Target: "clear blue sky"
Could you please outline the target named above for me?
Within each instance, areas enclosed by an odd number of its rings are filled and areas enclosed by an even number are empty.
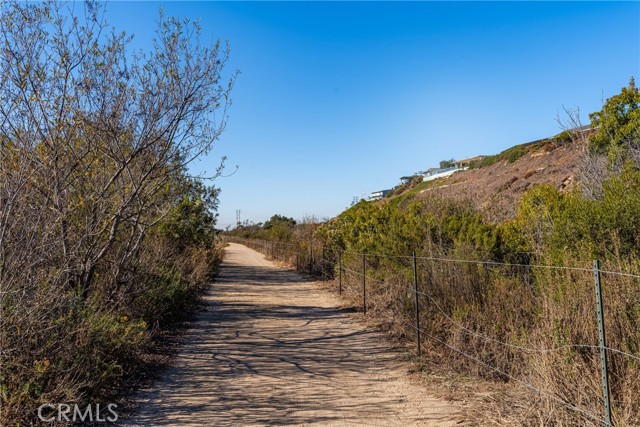
[[[237,164],[240,170],[231,177],[219,179],[216,184],[222,188],[219,226],[234,224],[236,208],[242,210],[242,218],[260,223],[276,213],[300,219],[305,215],[331,218],[348,206],[354,196],[396,186],[399,177],[436,165],[443,159],[495,153],[516,144],[550,136],[560,131],[555,119],[565,106],[581,108],[583,122],[588,123],[588,113],[599,110],[603,100],[619,92],[631,75],[640,78],[640,3],[636,2],[282,2],[162,2],[166,14],[201,19],[205,40],[227,39],[231,46],[230,68],[242,71],[235,86],[227,130],[211,155],[191,167],[194,171],[213,170],[222,155],[228,156],[229,171]],[[107,18],[113,26],[136,35],[134,47],[149,48],[160,2],[109,2]]]

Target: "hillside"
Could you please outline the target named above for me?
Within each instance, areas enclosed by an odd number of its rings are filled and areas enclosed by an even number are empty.
[[[302,270],[333,281],[348,306],[361,310],[381,328],[409,348],[427,374],[464,376],[507,383],[509,390],[488,399],[492,425],[640,426],[640,386],[637,360],[640,353],[640,294],[637,287],[640,274],[640,94],[633,81],[620,94],[608,100],[601,111],[590,115],[594,129],[576,128],[577,142],[567,133],[510,148],[498,154],[448,163],[470,168],[442,179],[432,179],[450,171],[447,164],[403,179],[406,183],[378,201],[361,201],[323,224],[288,225],[288,235],[272,227],[240,228],[236,236],[268,238],[249,243]],[[595,321],[594,277],[597,285],[605,320],[599,327]],[[608,376],[610,405],[603,407],[602,372]],[[603,370],[602,353],[612,362]]]
[[[480,165],[469,169],[457,172],[445,178],[420,183],[412,188],[405,188],[399,195],[415,194],[419,196],[435,193],[458,199],[463,198],[471,200],[492,219],[499,220],[513,217],[519,200],[527,189],[540,184],[549,184],[562,191],[569,191],[574,185],[581,149],[578,143],[555,144],[550,140],[543,141],[515,146],[495,156],[489,157],[485,163],[493,163],[484,166]]]

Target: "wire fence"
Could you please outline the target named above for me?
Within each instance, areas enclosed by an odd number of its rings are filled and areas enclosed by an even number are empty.
[[[379,305],[399,307],[398,325],[411,330],[418,355],[426,345],[437,345],[504,380],[513,381],[595,425],[613,426],[617,414],[627,413],[640,406],[638,396],[624,397],[621,391],[630,378],[640,375],[637,336],[626,336],[612,325],[617,324],[619,316],[628,315],[616,311],[621,305],[620,288],[637,290],[629,298],[637,300],[640,310],[640,275],[629,272],[601,269],[597,260],[592,267],[576,265],[513,264],[484,260],[450,258],[442,256],[393,255],[336,249],[311,241],[292,243],[227,237],[228,241],[243,244],[270,257],[323,280],[336,282],[338,292],[367,313],[367,309]],[[566,313],[558,319],[545,319],[551,324],[557,324],[567,329],[571,322],[582,322],[585,333],[577,334],[582,340],[568,343],[560,334],[549,339],[558,345],[531,344],[504,334],[493,335],[487,330],[478,329],[461,314],[462,301],[469,305],[488,308],[483,282],[504,283],[503,288],[516,290],[513,294],[524,295],[532,301],[542,295],[541,284],[577,283],[576,291],[567,291],[565,296],[577,298],[566,302]],[[585,368],[592,377],[584,389],[572,395],[559,389],[544,390],[529,373],[525,374],[517,364],[525,356],[550,356],[574,359],[577,366]],[[495,355],[486,354],[489,345],[505,350],[510,363],[499,361]],[[604,293],[612,294],[608,304],[603,304],[602,275],[610,282]],[[622,349],[608,344],[606,338],[611,329],[613,341],[625,345]],[[571,302],[588,298],[591,305],[577,303],[572,307]],[[585,314],[587,319],[571,318],[575,311]],[[510,315],[520,315],[515,300]],[[633,414],[624,419],[639,420]],[[586,297],[587,285],[592,293]],[[605,312],[609,317],[605,323]]]

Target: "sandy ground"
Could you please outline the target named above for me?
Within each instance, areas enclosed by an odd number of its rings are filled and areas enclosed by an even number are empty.
[[[459,408],[448,402],[428,395],[425,389],[410,381],[407,364],[390,347],[384,336],[363,326],[353,313],[341,308],[337,299],[315,283],[294,272],[274,266],[260,254],[241,245],[231,244],[227,249],[220,276],[206,297],[207,307],[186,333],[185,344],[170,367],[152,389],[139,392],[135,397],[139,405],[132,418],[120,425],[130,426],[403,426],[451,426],[457,424]]]

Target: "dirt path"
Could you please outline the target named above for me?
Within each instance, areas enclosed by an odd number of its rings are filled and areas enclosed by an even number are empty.
[[[362,326],[345,310],[339,308],[338,301],[316,284],[293,272],[276,267],[260,254],[241,245],[230,244],[217,284],[207,297],[207,309],[186,333],[185,342],[174,363],[152,389],[139,394],[140,407],[127,426],[345,426],[456,426],[457,408],[449,403],[426,395],[425,390],[409,381],[406,364],[400,361],[397,353],[389,349],[385,337]]]

